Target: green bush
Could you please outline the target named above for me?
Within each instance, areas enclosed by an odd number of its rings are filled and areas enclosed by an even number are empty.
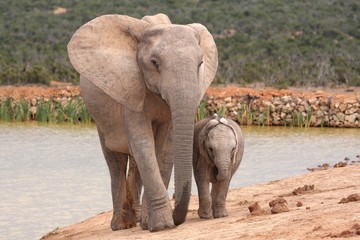
[[[311,86],[360,85],[360,2],[356,0],[332,0],[306,1],[284,0],[254,1],[246,0],[242,1],[232,0],[217,1],[203,0],[181,0],[161,1],[139,0],[105,1],[92,0],[84,1],[36,0],[31,1],[23,0],[1,0],[0,5],[1,14],[0,18],[0,41],[2,46],[0,50],[0,84],[14,84],[37,83],[48,84],[51,79],[78,84],[79,76],[72,67],[67,56],[66,46],[75,30],[86,22],[100,15],[109,13],[124,14],[139,18],[160,12],[166,13],[174,23],[184,24],[198,22],[204,24],[214,36],[219,52],[219,67],[214,84],[237,84],[244,85],[255,82],[263,82],[268,86],[282,88],[305,85]],[[61,6],[68,10],[65,14],[55,15],[53,10]]]

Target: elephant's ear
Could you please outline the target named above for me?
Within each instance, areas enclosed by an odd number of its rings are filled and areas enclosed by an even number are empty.
[[[189,26],[193,28],[199,33],[200,37],[200,46],[203,50],[204,57],[203,62],[204,66],[202,82],[200,83],[201,89],[201,97],[203,96],[206,90],[210,85],[214,78],[215,77],[218,65],[218,54],[216,45],[214,40],[212,36],[205,26],[202,25],[197,23],[193,23],[195,24],[189,24]]]
[[[145,16],[141,19],[151,24],[171,24],[171,22],[168,16],[164,14],[160,13],[152,16]]]
[[[73,36],[68,45],[68,54],[71,62],[74,67],[80,74],[90,81],[115,100],[130,110],[138,112],[142,110],[145,96],[146,89],[142,74],[138,66],[136,57],[137,47],[137,41],[132,32],[139,34],[145,28],[148,23],[144,21],[126,16],[120,15],[104,15],[94,19],[80,27]]]

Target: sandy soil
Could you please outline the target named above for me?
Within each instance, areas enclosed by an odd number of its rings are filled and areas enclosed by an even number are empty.
[[[188,216],[185,223],[173,229],[152,233],[143,230],[139,227],[115,232],[111,231],[109,225],[111,217],[111,212],[102,213],[79,223],[55,230],[43,238],[48,240],[63,239],[161,239],[253,239],[327,239],[331,238],[342,239],[360,239],[360,164],[345,167],[313,172],[289,178],[234,190],[230,191],[227,199],[228,217],[219,219],[202,220],[197,216],[198,200],[197,196],[192,196]]]

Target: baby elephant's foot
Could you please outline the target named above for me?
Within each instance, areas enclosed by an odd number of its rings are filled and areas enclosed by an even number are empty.
[[[214,208],[213,214],[214,218],[218,218],[227,217],[228,215],[228,213],[226,209],[224,208],[226,207],[220,207],[218,208]]]
[[[134,227],[136,227],[136,219],[132,211],[126,210],[123,210],[115,212],[114,211],[113,216],[111,222],[111,228],[113,231],[131,228]]]

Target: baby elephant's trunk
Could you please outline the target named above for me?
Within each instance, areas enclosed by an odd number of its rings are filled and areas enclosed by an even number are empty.
[[[218,169],[218,172],[216,176],[217,181],[223,181],[227,179],[229,179],[229,167],[227,166],[226,168],[222,168]]]

